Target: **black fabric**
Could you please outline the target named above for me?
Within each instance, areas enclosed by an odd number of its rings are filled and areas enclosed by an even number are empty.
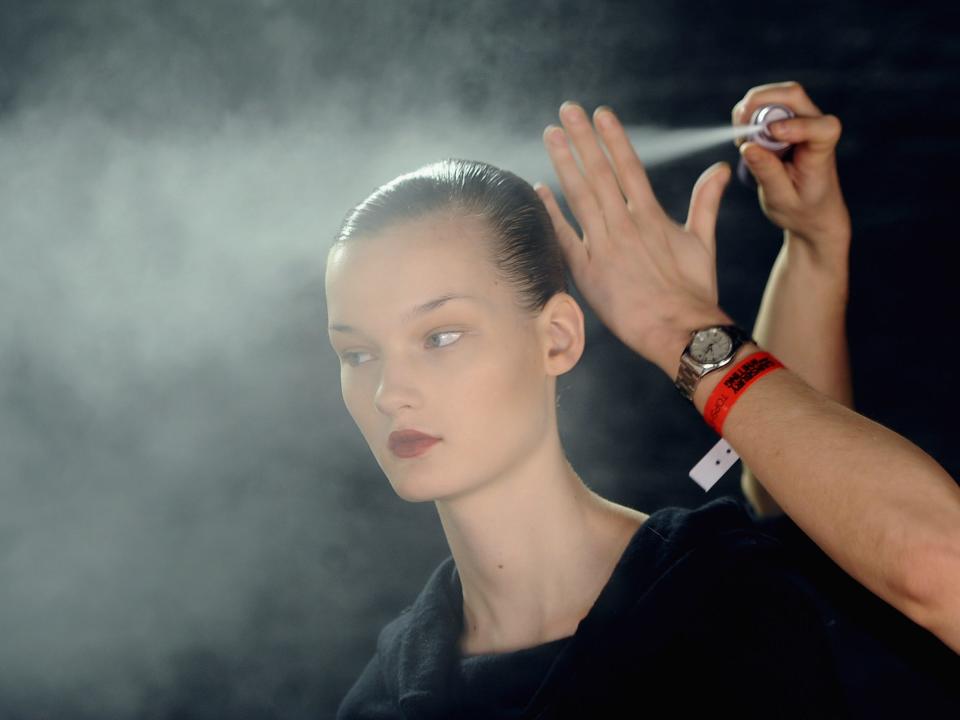
[[[759,520],[742,500],[723,496],[692,510],[668,506],[651,514],[630,541],[602,592],[573,636],[532,648],[495,655],[462,657],[458,648],[462,625],[462,589],[452,555],[435,569],[414,603],[380,630],[375,653],[339,706],[337,720],[397,718],[581,718],[632,717],[655,711],[676,713],[721,711],[739,718],[821,718],[960,717],[959,655],[847,576],[787,517]]]
[[[534,647],[507,653],[484,654],[460,658],[460,696],[458,700],[461,706],[472,708],[474,713],[482,717],[496,717],[504,720],[524,717],[523,712],[536,690],[560,652],[572,638],[566,637]]]

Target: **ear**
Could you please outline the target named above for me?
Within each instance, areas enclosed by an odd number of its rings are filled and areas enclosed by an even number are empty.
[[[584,314],[578,302],[569,293],[559,291],[545,305],[537,319],[538,331],[542,340],[544,367],[550,375],[561,375],[572,369],[582,356],[585,345],[585,331]]]

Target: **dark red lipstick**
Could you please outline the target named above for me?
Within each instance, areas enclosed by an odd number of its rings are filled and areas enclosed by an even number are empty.
[[[412,429],[393,431],[389,436],[388,444],[391,451],[396,455],[402,458],[408,458],[417,456],[425,452],[441,439]]]

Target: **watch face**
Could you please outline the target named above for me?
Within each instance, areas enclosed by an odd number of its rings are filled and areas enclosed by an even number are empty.
[[[697,361],[703,364],[711,364],[723,360],[730,352],[732,348],[732,341],[727,332],[714,328],[695,333],[690,348],[690,355]]]

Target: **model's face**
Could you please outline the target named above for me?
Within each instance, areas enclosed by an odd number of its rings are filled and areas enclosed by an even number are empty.
[[[460,495],[502,475],[526,456],[545,431],[550,407],[548,388],[552,378],[544,369],[536,319],[516,307],[512,289],[496,278],[481,236],[489,231],[477,217],[434,215],[396,224],[371,238],[363,238],[329,256],[326,275],[326,292],[331,344],[340,358],[343,400],[397,494],[410,501],[431,500]],[[395,455],[388,445],[390,432],[411,428],[442,439],[421,455],[406,458]],[[451,299],[414,314],[413,309],[452,293],[471,297]],[[336,325],[351,325],[353,332],[333,329]]]

